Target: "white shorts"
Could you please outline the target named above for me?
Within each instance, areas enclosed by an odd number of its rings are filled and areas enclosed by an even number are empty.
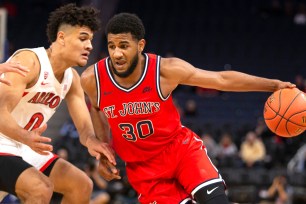
[[[28,146],[27,145],[23,145],[22,150],[22,156],[23,160],[35,167],[37,169],[41,171],[45,171],[44,170],[57,156],[52,153],[53,152],[48,152],[48,155],[42,155],[37,153]]]
[[[48,155],[41,155],[37,153],[28,146],[26,145],[11,139],[9,139],[1,135],[0,136],[0,155],[7,155],[5,154],[19,156],[23,158],[23,160],[35,167],[37,169],[43,171],[43,167],[49,164],[57,156],[50,152],[48,152]]]

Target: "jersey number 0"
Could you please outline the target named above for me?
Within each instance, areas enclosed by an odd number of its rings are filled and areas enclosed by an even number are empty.
[[[29,131],[34,130],[39,127],[40,127],[40,126],[42,123],[44,119],[44,117],[42,113],[35,113],[31,118],[27,124],[24,128],[24,129],[29,130]]]

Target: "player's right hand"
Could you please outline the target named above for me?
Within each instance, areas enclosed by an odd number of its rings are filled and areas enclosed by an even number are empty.
[[[92,136],[87,138],[85,146],[88,148],[88,153],[89,151],[90,155],[94,157],[98,160],[104,155],[113,165],[116,165],[115,155],[114,151],[109,144],[101,141],[97,138]]]
[[[20,63],[16,62],[6,62],[1,64],[0,65],[0,76],[3,73],[10,72],[14,72],[19,74],[23,76],[27,76],[26,75],[29,71],[27,67],[21,65]],[[5,79],[0,77],[0,82],[5,84],[7,85],[11,85],[11,82]]]
[[[279,83],[277,85],[277,90],[287,88],[295,88],[296,86],[296,85],[290,82],[279,81]]]
[[[47,126],[46,124],[34,130],[30,131],[29,132],[29,136],[25,138],[26,139],[22,142],[27,145],[36,152],[42,155],[47,155],[49,154],[48,151],[52,151],[53,150],[53,146],[49,144],[45,144],[51,142],[51,138],[45,137],[40,135],[46,130]]]
[[[105,180],[110,181],[114,179],[121,179],[121,176],[119,175],[120,171],[104,156],[100,156],[102,157],[98,160],[100,161],[98,167],[98,171],[99,173]]]

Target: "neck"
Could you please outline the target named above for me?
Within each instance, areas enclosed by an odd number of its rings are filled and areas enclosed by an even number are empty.
[[[52,68],[54,74],[57,80],[60,82],[62,81],[64,74],[64,73],[67,68],[62,62],[64,61],[60,59],[61,54],[60,53],[56,53],[51,45],[46,51]]]

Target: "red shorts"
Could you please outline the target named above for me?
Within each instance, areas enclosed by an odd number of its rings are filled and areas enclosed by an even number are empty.
[[[220,175],[208,156],[206,150],[200,137],[187,128],[184,127],[181,132],[174,141],[167,146],[165,150],[158,155],[148,160],[139,162],[128,162],[126,166],[127,174],[130,183],[139,195],[139,201],[144,204],[168,204],[185,203],[193,199],[194,194],[201,188],[214,183],[224,182]]]

